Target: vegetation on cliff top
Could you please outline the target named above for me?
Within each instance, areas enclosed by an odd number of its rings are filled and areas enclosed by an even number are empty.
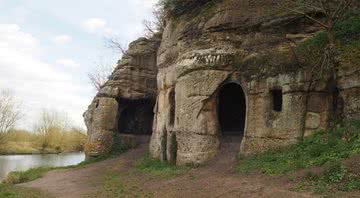
[[[336,48],[338,49],[340,61],[342,65],[350,62],[354,62],[360,61],[359,57],[359,53],[354,53],[359,51],[360,45],[359,46],[360,30],[360,10],[358,9],[348,13],[344,18],[344,19],[336,23],[332,31],[335,36]],[[315,61],[321,57],[328,42],[328,38],[326,32],[322,31],[311,38],[307,40],[297,47],[296,51],[299,56],[298,57],[302,59],[301,61],[309,65],[313,65]]]
[[[191,0],[160,0],[159,4],[165,9],[168,10],[171,15],[175,17],[178,17],[185,14],[197,9],[204,5],[208,3],[211,3],[219,0],[195,0],[197,1]]]

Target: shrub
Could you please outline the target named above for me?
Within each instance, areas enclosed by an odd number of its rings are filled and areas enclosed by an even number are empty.
[[[161,0],[160,3],[161,7],[162,6],[167,10],[174,16],[177,17],[189,12],[206,4],[216,0]]]
[[[344,19],[336,23],[332,31],[335,37],[339,53],[339,57],[340,61],[343,66],[354,66],[360,59],[359,55],[360,49],[359,36],[360,38],[360,10],[358,9],[348,13]],[[300,59],[303,64],[311,66],[319,64],[320,58],[323,56],[325,48],[328,43],[328,36],[326,32],[323,31],[318,33],[313,37],[305,41],[299,45],[296,49],[296,53]]]
[[[357,40],[360,36],[360,9],[359,9],[355,11],[347,14],[345,20],[340,21],[334,25],[334,30],[336,38],[345,43],[352,42],[350,41]]]

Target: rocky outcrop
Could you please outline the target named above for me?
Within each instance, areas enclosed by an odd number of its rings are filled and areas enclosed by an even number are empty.
[[[357,108],[360,104],[354,99],[359,96],[353,91],[348,97],[341,83],[335,88],[341,90],[337,96],[327,81],[319,82],[317,88],[309,94],[309,106],[305,109],[305,101],[307,89],[310,79],[309,71],[305,69],[299,64],[293,51],[296,45],[311,37],[319,31],[320,27],[301,16],[289,13],[284,9],[279,8],[278,1],[264,1],[257,3],[244,0],[230,0],[206,7],[201,11],[197,11],[195,18],[192,14],[184,15],[179,18],[170,18],[163,34],[163,39],[158,54],[158,95],[154,129],[150,146],[150,152],[154,158],[172,161],[176,158],[177,164],[202,163],[216,155],[222,143],[221,138],[224,134],[223,127],[219,120],[219,93],[224,85],[235,83],[241,86],[246,98],[246,104],[241,108],[246,108],[245,126],[242,132],[243,137],[239,154],[248,155],[295,143],[303,136],[303,131],[305,126],[305,135],[310,135],[313,131],[327,128],[330,120],[333,115],[335,97],[347,101],[344,110],[346,115],[354,114],[349,112]],[[274,100],[281,100],[281,111],[274,110]],[[280,98],[275,98],[272,91],[280,91]],[[352,87],[356,87],[353,80],[345,79]]]
[[[153,58],[144,58],[140,65],[150,65],[154,67],[153,74],[142,78],[143,71],[136,73],[121,66],[114,72],[113,76],[96,98],[85,115],[90,133],[90,142],[110,139],[110,135],[99,136],[120,130],[115,127],[121,119],[121,110],[114,113],[115,109],[121,109],[120,97],[128,106],[127,100],[154,99],[154,111],[150,149],[150,153],[154,158],[179,164],[200,164],[214,157],[218,152],[223,143],[221,137],[235,135],[242,137],[239,147],[239,154],[246,155],[261,152],[295,143],[304,136],[310,135],[317,130],[327,128],[332,118],[340,113],[349,119],[360,117],[360,90],[358,73],[360,65],[353,65],[338,71],[339,80],[334,82],[330,76],[325,75],[324,80],[316,79],[316,88],[309,92],[307,88],[311,80],[309,68],[302,64],[294,51],[297,45],[313,37],[321,28],[302,16],[290,13],[285,9],[280,8],[275,0],[256,2],[245,0],[228,0],[204,5],[201,9],[178,16],[169,16],[162,36],[161,43],[146,41],[146,46],[157,46],[149,48]],[[233,101],[231,92],[223,98],[218,97],[227,87],[233,87],[233,93],[242,93],[235,96],[246,102]],[[147,108],[146,105],[140,103],[139,108]],[[148,57],[140,50],[141,57]],[[144,79],[150,80],[150,84],[144,83]],[[232,118],[241,115],[241,120]],[[127,62],[129,58],[125,57],[122,62]],[[126,122],[130,122],[133,118],[129,117]],[[101,107],[98,112],[96,106]]]
[[[114,140],[113,136],[119,132],[119,121],[122,120],[121,116],[121,112],[127,109],[128,107],[135,108],[132,104],[142,100],[154,101],[156,96],[157,88],[156,78],[157,72],[157,58],[156,53],[161,40],[155,37],[150,39],[141,38],[131,43],[127,52],[119,62],[116,68],[106,83],[98,93],[87,110],[84,114],[85,122],[88,129],[88,142],[86,152],[90,155],[98,155],[110,152]],[[142,115],[141,110],[136,116]]]

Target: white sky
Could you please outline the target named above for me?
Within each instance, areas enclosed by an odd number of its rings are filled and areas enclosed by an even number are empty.
[[[91,86],[87,78],[87,74],[99,61],[114,64],[120,56],[104,46],[104,37],[115,36],[125,44],[135,39],[143,34],[142,20],[151,18],[151,11],[157,0],[48,0],[0,0],[0,89],[10,89],[22,103],[25,115],[19,124],[19,128],[31,129],[35,122],[40,111],[45,108],[62,112],[68,116],[75,126],[84,127],[82,115],[87,108],[96,92]]]

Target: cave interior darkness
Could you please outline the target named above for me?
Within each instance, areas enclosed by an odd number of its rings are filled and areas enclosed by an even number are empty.
[[[241,86],[235,83],[231,83],[224,85],[221,89],[219,93],[218,108],[218,113],[219,121],[221,129],[221,136],[243,136],[244,132],[246,117],[246,102],[245,95],[243,91]]]
[[[119,105],[118,128],[119,133],[122,134],[145,135],[152,135],[152,129],[154,114],[153,110],[154,106],[154,102],[152,100],[148,99],[131,100],[125,99],[118,99]]]

